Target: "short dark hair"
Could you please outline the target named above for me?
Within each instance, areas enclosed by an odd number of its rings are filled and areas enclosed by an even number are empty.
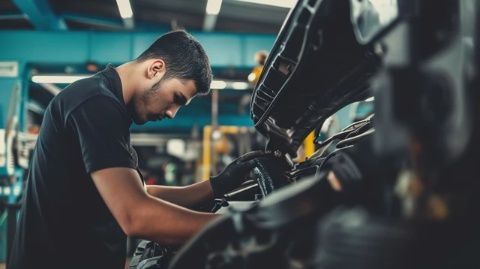
[[[161,58],[166,64],[166,71],[165,78],[193,79],[195,83],[197,93],[202,94],[208,94],[210,91],[210,85],[212,78],[212,72],[208,58],[201,44],[191,35],[184,31],[172,31],[160,37],[146,50],[135,60],[140,62],[154,58]]]

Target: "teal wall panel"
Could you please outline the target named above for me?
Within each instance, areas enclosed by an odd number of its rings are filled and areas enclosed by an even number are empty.
[[[136,58],[153,43],[161,34],[162,33],[134,33],[133,36],[133,57],[131,58]]]
[[[90,38],[89,43],[90,53],[89,58],[96,62],[107,63],[105,62],[114,63],[120,63],[124,62],[129,61],[131,57],[132,44],[132,36],[119,33],[89,33]]]
[[[0,216],[0,261],[5,262],[6,260],[7,238],[7,223],[6,218],[7,220],[7,214],[5,210]]]
[[[246,66],[253,66],[255,65],[254,56],[256,52],[261,51],[265,51],[269,52],[273,46],[274,42],[273,41],[272,36],[263,36],[259,35],[257,36],[254,35],[250,36],[245,36],[244,49],[245,56],[243,64]]]
[[[105,32],[65,32],[33,31],[0,31],[0,61],[10,60],[23,61],[28,63],[57,64],[70,63],[68,64],[84,63],[88,61],[96,61],[102,64],[111,63],[119,63],[133,59],[146,49],[162,33],[148,32],[144,33],[130,32],[109,33]],[[213,67],[254,67],[253,54],[259,50],[270,50],[275,40],[275,35],[243,34],[219,33],[209,33],[193,32],[192,34],[201,42],[208,54]]]
[[[226,34],[217,34],[213,35],[204,33],[200,33],[195,35],[195,36],[204,47],[212,63],[212,65],[219,66],[236,66],[243,67],[242,50],[242,37],[238,35]]]
[[[57,64],[60,63],[85,62],[88,57],[88,35],[81,32],[54,32],[32,31],[5,31],[0,33],[0,60],[10,60],[30,62],[53,63]]]
[[[6,128],[5,127],[7,123],[8,112],[10,104],[9,103],[11,99],[14,85],[18,82],[18,79],[14,78],[0,78],[0,129]]]

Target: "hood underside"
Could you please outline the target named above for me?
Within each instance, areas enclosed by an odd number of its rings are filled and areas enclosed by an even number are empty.
[[[380,65],[381,59],[374,51],[372,46],[359,44],[355,36],[350,15],[350,2],[346,0],[300,0],[287,17],[268,58],[259,81],[255,88],[251,103],[251,116],[258,131],[268,138],[267,150],[277,150],[295,157],[297,149],[307,135],[313,130],[320,127],[327,118],[346,105],[366,98],[370,95],[368,81]]]

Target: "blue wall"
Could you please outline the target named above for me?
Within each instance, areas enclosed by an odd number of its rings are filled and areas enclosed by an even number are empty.
[[[135,58],[149,46],[162,33],[150,33],[124,32],[120,33],[100,32],[69,32],[37,31],[0,31],[0,61],[13,60],[28,63],[55,64],[65,64],[84,63],[88,61],[94,61],[100,63],[121,63]],[[261,50],[270,51],[275,39],[275,35],[245,34],[191,32],[201,42],[210,58],[212,67],[235,67],[240,68],[251,67],[255,65],[253,57],[255,52]]]

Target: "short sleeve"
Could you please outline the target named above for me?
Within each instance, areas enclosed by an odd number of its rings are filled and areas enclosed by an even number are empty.
[[[80,105],[68,115],[66,124],[71,128],[79,143],[80,148],[84,165],[87,173],[89,173],[106,168],[119,167],[136,168],[138,163],[136,155],[130,144],[129,137],[129,121],[126,114],[115,100],[107,96],[96,96],[89,99]]]

